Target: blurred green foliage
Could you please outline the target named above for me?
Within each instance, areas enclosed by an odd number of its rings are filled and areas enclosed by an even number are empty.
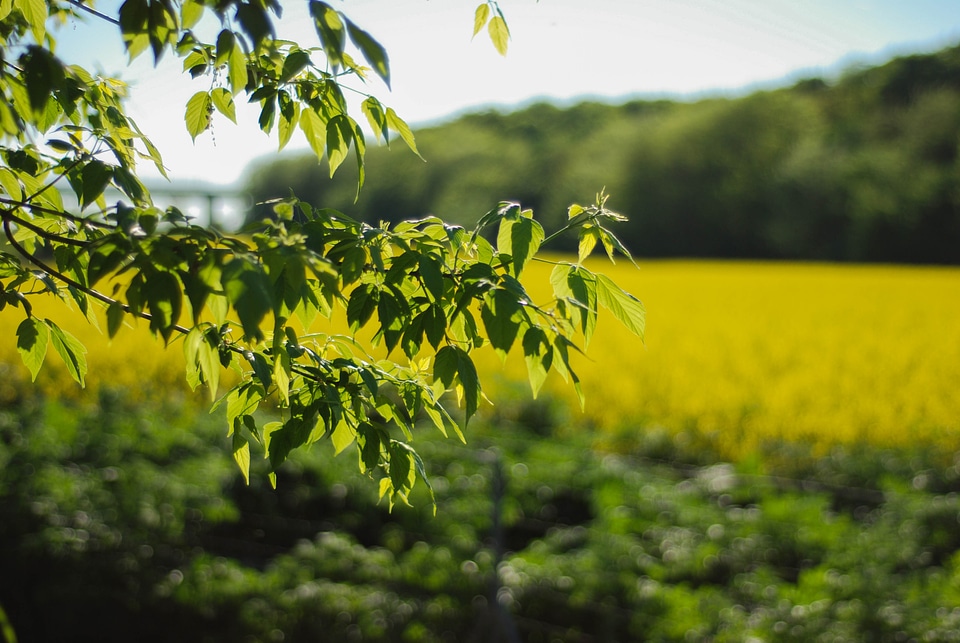
[[[820,454],[800,444],[769,444],[769,451],[735,464],[718,463],[702,444],[649,429],[624,453],[597,453],[588,431],[546,400],[503,403],[479,422],[469,446],[418,435],[439,505],[436,518],[422,489],[413,506],[387,512],[348,454],[332,460],[326,440],[284,464],[276,491],[255,475],[247,487],[231,461],[219,424],[172,395],[152,407],[127,404],[122,391],[104,391],[96,403],[70,405],[36,398],[35,390],[6,378],[0,423],[0,598],[20,641],[489,641],[499,636],[495,606],[505,609],[520,641],[718,640],[954,640],[960,628],[960,458],[932,450],[894,451],[863,445]],[[503,494],[495,492],[498,469],[505,484]]]
[[[254,165],[245,184],[255,201],[287,196],[291,190],[299,197],[370,221],[394,221],[431,214],[466,225],[505,197],[532,208],[548,230],[561,226],[568,203],[586,200],[604,185],[612,196],[610,205],[630,218],[619,231],[627,247],[644,257],[681,256],[946,263],[960,263],[960,204],[958,152],[960,141],[960,46],[932,54],[903,57],[874,68],[851,69],[833,83],[811,77],[785,89],[759,92],[737,99],[712,98],[693,102],[633,101],[615,107],[588,102],[564,109],[540,103],[512,113],[480,112],[416,132],[425,163],[413,155],[377,148],[368,150],[367,175],[376,177],[354,203],[356,177],[343,170],[330,182],[311,155]],[[250,217],[266,216],[266,210],[253,208]]]

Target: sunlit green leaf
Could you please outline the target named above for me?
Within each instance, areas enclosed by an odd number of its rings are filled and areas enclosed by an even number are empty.
[[[606,308],[622,323],[632,332],[643,339],[645,328],[645,307],[640,300],[623,290],[606,275],[596,274],[597,292],[599,302]]]
[[[399,133],[402,139],[413,152],[422,158],[416,146],[415,138],[412,131],[403,119],[400,118],[392,108],[387,108],[386,115],[386,122],[389,128]]]
[[[326,139],[326,123],[316,111],[312,109],[302,109],[300,116],[299,125],[311,149],[312,149],[318,160],[322,159],[324,155]]]
[[[498,15],[493,17],[488,24],[488,32],[496,50],[503,56],[507,55],[508,43],[510,35],[507,25],[503,17]]]
[[[198,136],[209,128],[213,106],[211,95],[208,92],[202,91],[194,94],[187,103],[184,118],[188,132],[194,140]]]
[[[47,3],[42,0],[13,0],[13,6],[20,11],[30,28],[36,43],[43,43],[46,31],[45,26],[48,15]]]
[[[232,438],[232,455],[244,478],[245,483],[249,485],[250,450],[249,443],[245,437],[243,437],[239,431],[235,431]]]
[[[339,455],[341,453],[352,444],[356,437],[355,431],[350,427],[348,423],[344,421],[338,424],[334,429],[331,435],[331,440],[333,444],[335,454]]]
[[[536,398],[546,379],[552,364],[553,352],[545,332],[537,327],[530,327],[523,335],[522,345],[533,397]]]
[[[181,4],[181,25],[183,29],[192,29],[199,21],[202,17],[204,12],[204,5],[196,0],[184,0]]]
[[[326,125],[326,150],[330,175],[332,177],[337,169],[345,159],[349,152],[349,147],[353,137],[353,129],[348,117],[344,115],[335,115]]]
[[[343,63],[342,56],[344,50],[346,35],[343,23],[338,12],[324,2],[313,0],[309,3],[310,13],[314,21],[314,25],[322,46],[330,64],[335,69]]]
[[[212,90],[210,94],[213,106],[222,114],[236,124],[236,114],[235,105],[232,93],[228,90],[221,87],[217,87]]]
[[[231,91],[235,94],[243,89],[246,85],[248,81],[247,58],[238,39],[233,45],[227,61],[228,69],[228,79]]]
[[[476,7],[475,11],[473,35],[475,37],[482,29],[486,25],[490,15],[490,6],[485,2]]]
[[[47,350],[49,334],[47,326],[34,317],[28,317],[21,322],[16,331],[17,341],[17,347],[23,362],[30,372],[33,381],[35,381],[44,360]]]
[[[62,329],[49,319],[45,319],[44,322],[50,330],[50,338],[55,349],[63,361],[71,377],[81,385],[85,387],[85,376],[87,372],[86,349],[73,335]]]

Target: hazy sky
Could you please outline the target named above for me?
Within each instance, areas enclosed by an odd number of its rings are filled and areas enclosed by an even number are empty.
[[[327,0],[386,46],[392,69],[392,92],[377,81],[366,88],[413,125],[431,122],[483,105],[514,106],[538,97],[569,101],[580,97],[677,96],[740,91],[749,86],[773,86],[788,79],[836,71],[853,62],[878,62],[900,53],[928,51],[960,42],[960,3],[954,0],[500,0],[513,36],[507,58],[499,57],[483,32],[472,40],[473,12],[479,0]],[[58,34],[60,56],[126,78],[134,86],[130,112],[159,147],[173,178],[228,183],[238,180],[250,159],[274,152],[277,143],[256,128],[256,109],[240,110],[241,127],[216,117],[215,128],[192,143],[183,126],[184,105],[192,93],[209,88],[210,79],[193,81],[180,73],[180,62],[171,56],[156,69],[147,55],[126,70],[119,38],[110,30],[70,24]],[[303,2],[286,2],[279,35],[311,46],[318,43]],[[104,12],[120,3],[98,3]],[[303,147],[295,135],[288,149]]]

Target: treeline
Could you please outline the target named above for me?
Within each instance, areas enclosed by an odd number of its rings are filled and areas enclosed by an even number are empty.
[[[255,202],[290,195],[370,221],[395,221],[432,214],[468,225],[502,199],[516,200],[533,209],[548,230],[558,228],[571,202],[588,203],[603,186],[612,195],[608,205],[631,218],[619,231],[625,244],[643,258],[677,256],[939,263],[960,263],[960,49],[960,45],[931,54],[900,57],[878,67],[850,70],[833,83],[815,77],[778,90],[757,92],[737,99],[714,98],[691,102],[636,100],[617,106],[586,102],[566,109],[540,103],[512,113],[487,112],[468,115],[449,123],[415,132],[426,163],[403,149],[369,148],[366,185],[356,201],[356,176],[345,163],[334,179],[308,155],[253,165],[245,184]],[[260,205],[249,216],[264,216],[267,210]]]

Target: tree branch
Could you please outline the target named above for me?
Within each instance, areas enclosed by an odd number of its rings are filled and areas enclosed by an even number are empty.
[[[111,224],[100,222],[95,220],[52,208],[49,208],[25,201],[12,199],[4,196],[0,196],[0,204],[4,204],[21,208],[34,210],[43,214],[64,218],[76,223],[108,230],[115,230],[116,226]],[[105,214],[104,211],[99,214]]]
[[[130,306],[83,285],[46,264],[29,252],[15,240],[10,229],[10,217],[3,217],[3,227],[9,242],[19,254],[32,263],[45,273],[97,300],[108,305],[118,305],[127,313],[148,320],[154,319],[149,313],[134,311]],[[186,334],[190,332],[187,328],[173,324],[172,329],[182,334]]]
[[[68,0],[68,3],[94,16],[117,26],[120,26],[120,21],[110,16],[108,16],[94,9],[83,4],[78,0]]]
[[[5,231],[7,230],[6,223],[9,220],[13,220],[16,224],[32,231],[39,236],[52,242],[79,247],[85,247],[91,242],[62,236],[45,230],[15,215],[8,211],[0,211],[0,215],[3,219],[5,224]]]

